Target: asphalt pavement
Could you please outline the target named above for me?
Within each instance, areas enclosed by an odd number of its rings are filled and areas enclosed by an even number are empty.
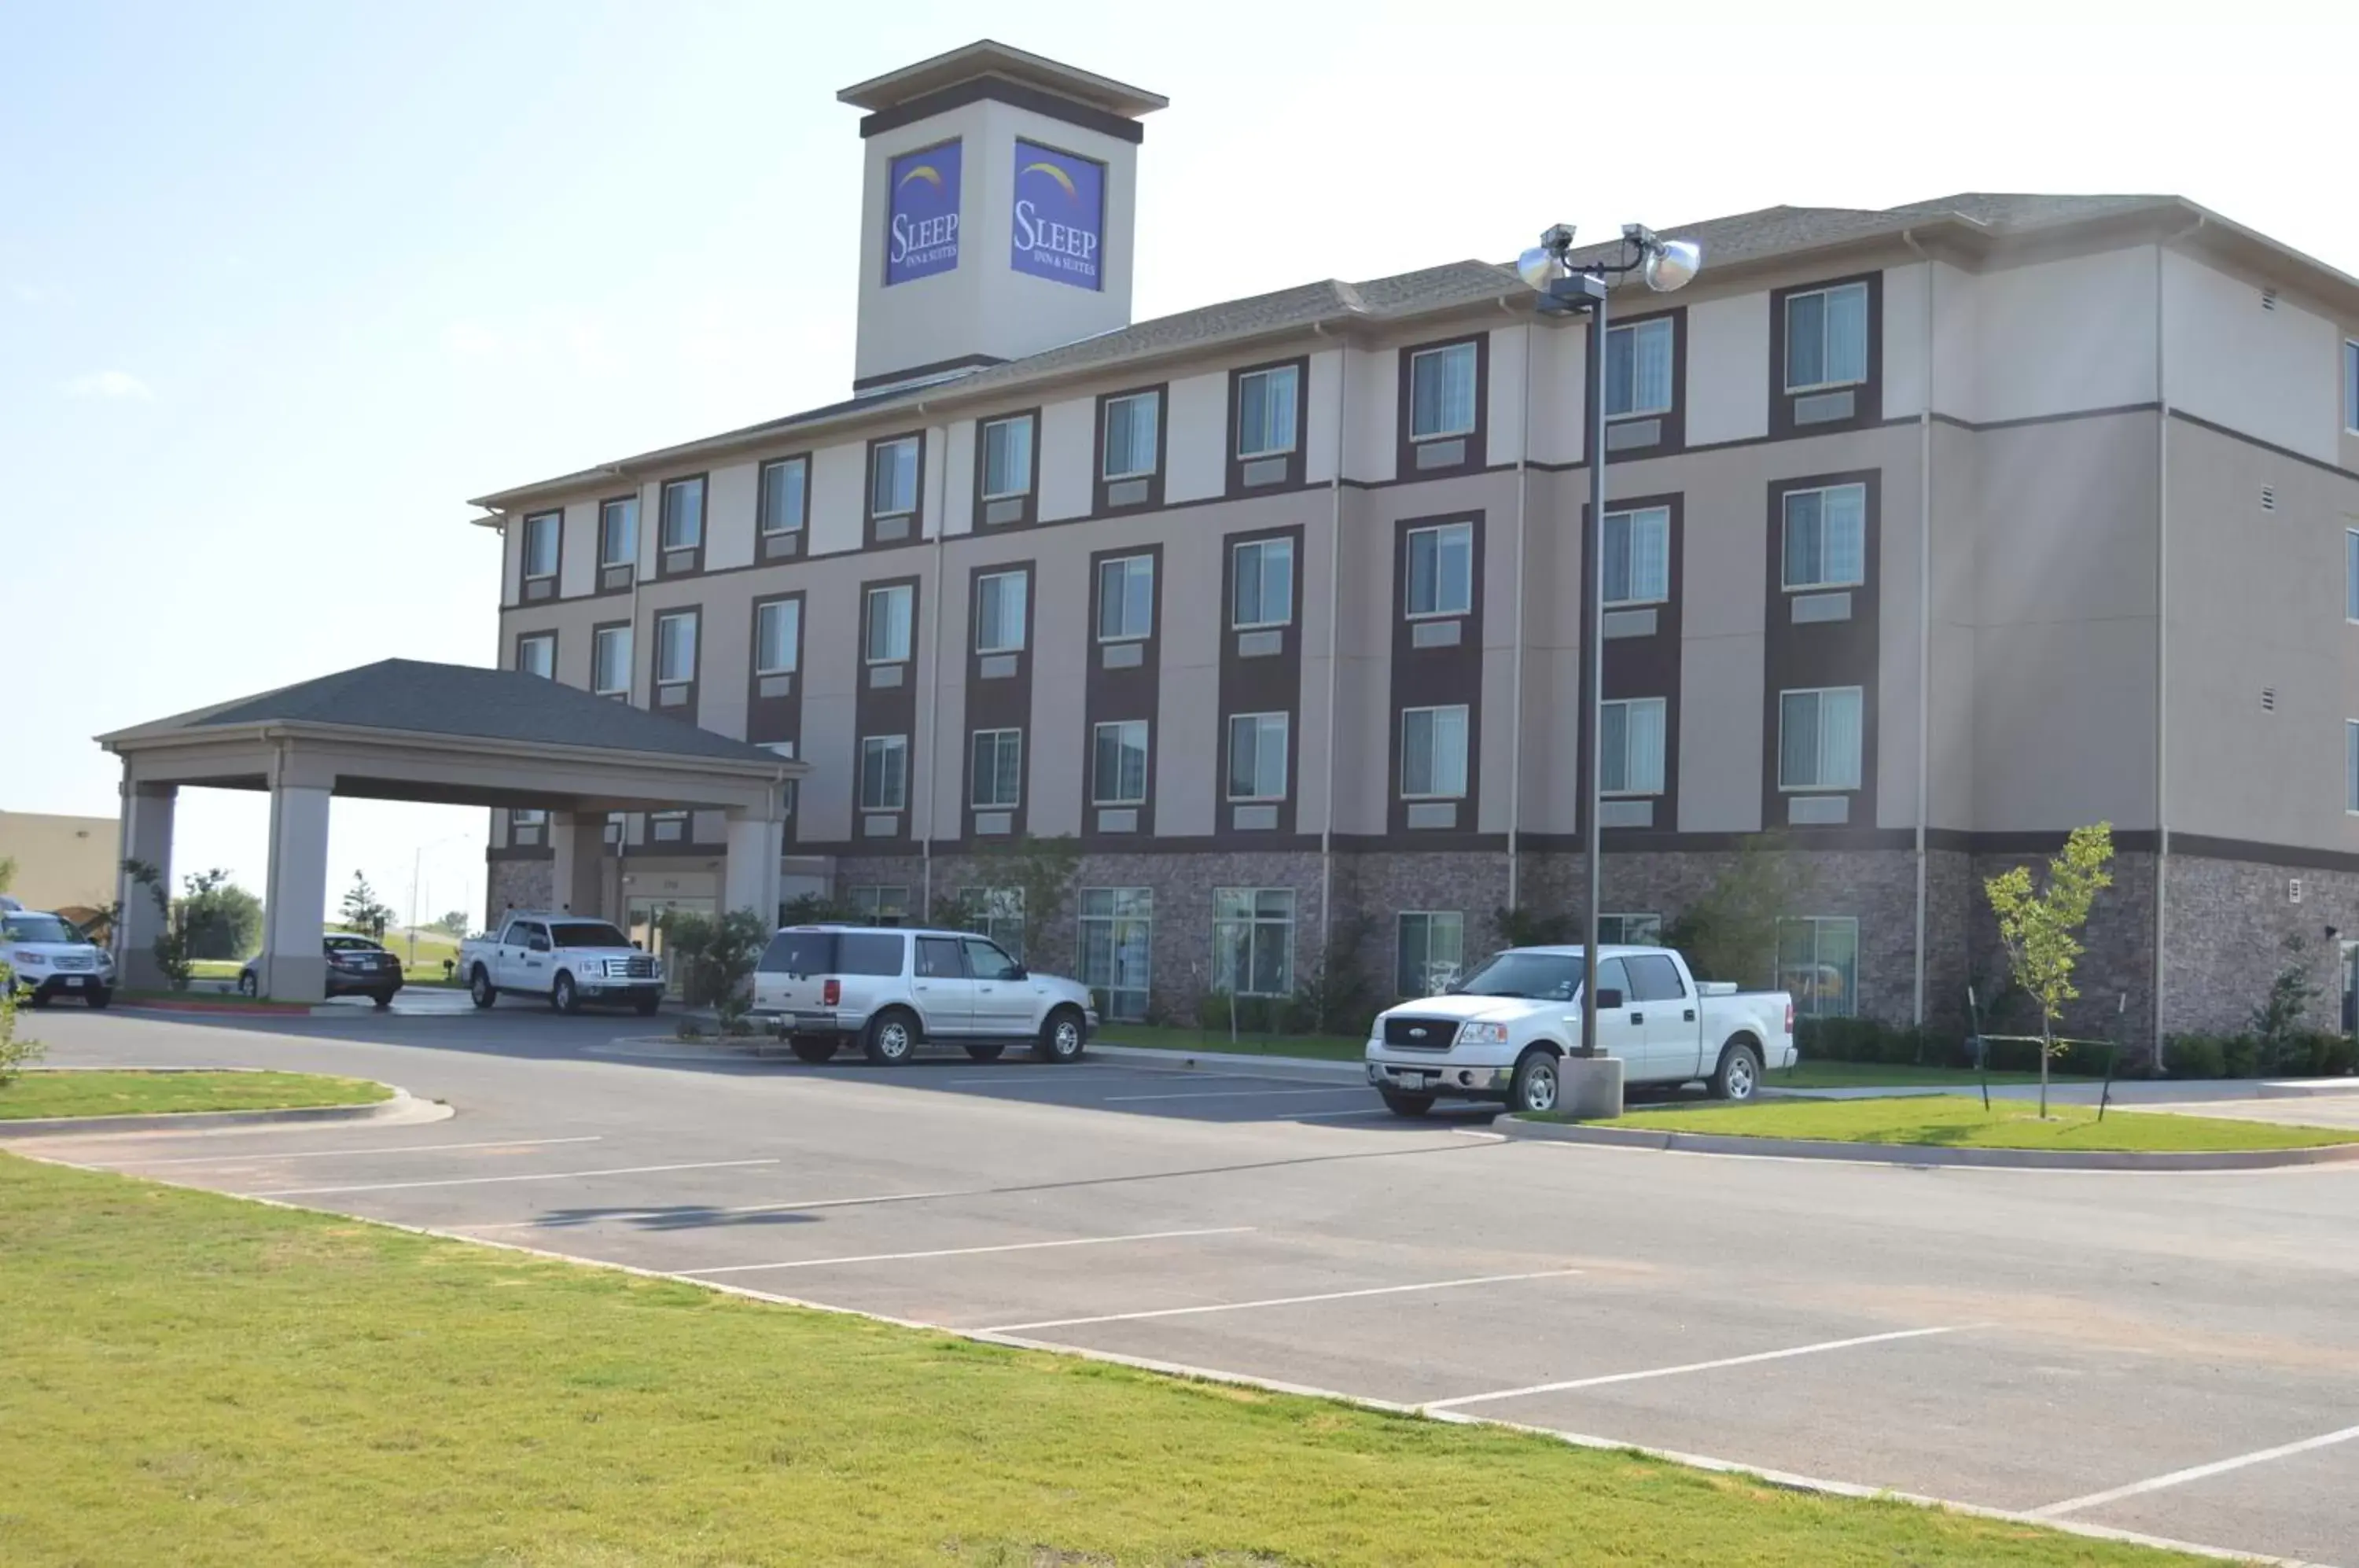
[[[944,1057],[905,1067],[634,1059],[644,1019],[503,1007],[486,1015],[194,1021],[52,1010],[37,1020],[58,1064],[243,1065],[358,1073],[452,1103],[456,1116],[427,1127],[290,1127],[42,1141],[40,1156],[647,1269],[956,1330],[1512,1421],[1831,1483],[1886,1489],[2299,1561],[2359,1564],[2359,1166],[2182,1175],[1908,1169],[1502,1142],[1478,1110],[1397,1121],[1361,1086],[1236,1059],[1199,1071],[1125,1057],[1063,1067]],[[2326,1097],[2304,1119],[2342,1122],[2359,1104]]]

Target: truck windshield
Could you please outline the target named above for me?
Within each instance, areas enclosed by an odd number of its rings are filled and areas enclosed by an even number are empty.
[[[0,919],[0,931],[9,941],[27,942],[79,944],[84,939],[59,916],[44,913],[11,913]]]
[[[1548,1001],[1571,1001],[1578,993],[1582,973],[1582,960],[1574,955],[1511,951],[1494,953],[1451,989],[1456,994],[1513,997]]]
[[[570,922],[553,922],[550,927],[552,945],[557,948],[626,948],[631,943],[617,929],[604,922],[573,921]]]

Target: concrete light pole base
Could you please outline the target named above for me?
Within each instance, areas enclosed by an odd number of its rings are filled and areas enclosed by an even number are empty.
[[[1566,1057],[1560,1064],[1560,1093],[1558,1109],[1561,1115],[1582,1120],[1619,1118],[1624,1109],[1625,1062],[1612,1056]]]

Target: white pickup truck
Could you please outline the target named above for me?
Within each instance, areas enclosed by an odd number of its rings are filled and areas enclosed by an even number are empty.
[[[605,920],[558,912],[510,909],[496,934],[470,939],[461,944],[458,967],[476,1008],[491,1008],[503,990],[542,996],[560,1012],[574,1013],[585,1003],[626,1002],[643,1016],[655,1012],[665,991],[661,962],[633,945],[620,931]]]
[[[1668,948],[1614,945],[1599,947],[1598,1041],[1591,1052],[1581,1049],[1582,949],[1575,945],[1518,948],[1494,953],[1445,995],[1403,1004],[1378,1015],[1364,1051],[1368,1080],[1396,1115],[1422,1116],[1439,1097],[1504,1102],[1516,1111],[1547,1111],[1557,1106],[1560,1061],[1571,1054],[1610,1055],[1625,1062],[1625,1084],[1678,1084],[1702,1080],[1722,1099],[1751,1099],[1765,1070],[1789,1067],[1795,1059],[1793,1002],[1787,992],[1740,992],[1733,984],[1696,982],[1680,954]]]

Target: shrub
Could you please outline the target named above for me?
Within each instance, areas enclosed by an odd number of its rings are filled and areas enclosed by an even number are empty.
[[[2163,1062],[2166,1075],[2180,1079],[2206,1079],[2223,1077],[2225,1073],[2225,1054],[2223,1043],[2218,1037],[2201,1034],[2184,1034],[2167,1037],[2164,1044]]]
[[[1804,1018],[1797,1021],[1798,1042],[1803,1060],[1848,1062],[1881,1065],[1963,1066],[1971,1063],[1971,1056],[1958,1035],[1935,1028],[1890,1024],[1869,1018]]]

